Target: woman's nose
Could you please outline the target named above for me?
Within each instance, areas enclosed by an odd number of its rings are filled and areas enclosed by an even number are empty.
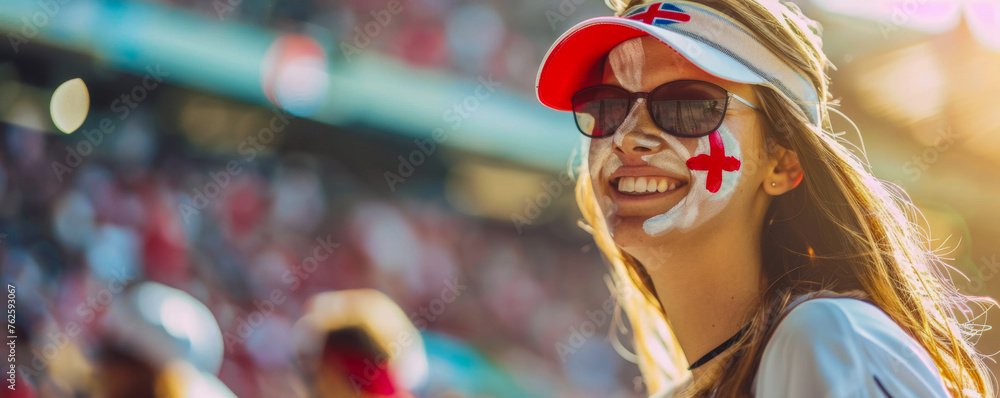
[[[615,151],[621,156],[638,159],[643,156],[657,153],[665,148],[666,144],[662,138],[660,130],[651,119],[647,110],[644,99],[639,99],[613,138]]]

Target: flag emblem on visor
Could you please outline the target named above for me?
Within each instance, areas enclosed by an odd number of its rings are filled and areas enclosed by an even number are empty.
[[[653,3],[644,7],[640,7],[622,16],[625,18],[639,21],[656,26],[663,26],[673,24],[679,22],[688,22],[692,17],[679,8],[673,5],[665,3]]]

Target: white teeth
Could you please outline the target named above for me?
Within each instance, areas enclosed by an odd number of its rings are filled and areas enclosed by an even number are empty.
[[[646,177],[641,177],[637,178],[635,183],[634,190],[636,192],[646,192],[647,181]]]
[[[618,189],[620,192],[633,193],[647,193],[666,192],[675,189],[678,184],[670,181],[666,178],[656,177],[621,177],[618,182]]]
[[[634,190],[635,180],[633,177],[623,177],[620,182],[619,186],[619,190],[623,192],[631,192]]]

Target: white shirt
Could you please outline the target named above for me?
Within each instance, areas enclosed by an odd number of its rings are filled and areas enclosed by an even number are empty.
[[[872,304],[851,298],[820,298],[804,302],[793,308],[779,324],[773,336],[765,348],[753,387],[757,398],[807,397],[814,398],[870,398],[950,397],[937,368],[924,348],[900,328],[888,315]]]
[[[793,308],[779,324],[765,349],[752,387],[756,398],[890,398],[950,397],[937,368],[924,348],[900,328],[888,315],[872,304],[851,298],[818,298],[803,302]],[[665,391],[656,397],[669,397],[671,392]],[[688,381],[671,391],[683,390]]]

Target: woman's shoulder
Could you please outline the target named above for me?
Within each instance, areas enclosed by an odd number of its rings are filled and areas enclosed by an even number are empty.
[[[852,298],[806,298],[793,307],[778,324],[765,348],[755,382],[755,389],[758,397],[799,396],[838,397],[948,397],[938,370],[924,348],[878,307],[868,302]]]
[[[873,304],[859,299],[836,297],[832,298],[813,298],[794,303],[777,326],[769,344],[779,340],[790,343],[857,343],[866,341],[878,343],[917,343],[883,311]]]

